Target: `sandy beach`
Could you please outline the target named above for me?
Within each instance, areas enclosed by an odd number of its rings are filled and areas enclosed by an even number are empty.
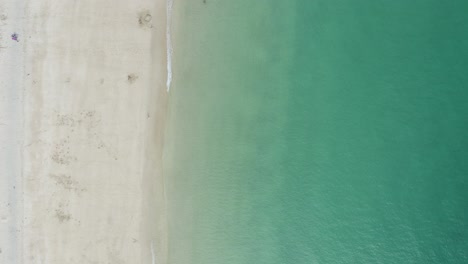
[[[167,69],[166,64],[166,0],[137,0],[133,1],[117,0],[53,1],[49,0],[31,1],[6,0],[0,4],[1,27],[0,70],[1,77],[0,96],[0,203],[0,263],[10,264],[23,263],[93,263],[165,263],[166,250],[164,245],[167,238],[165,217],[164,184],[161,163],[166,100]]]

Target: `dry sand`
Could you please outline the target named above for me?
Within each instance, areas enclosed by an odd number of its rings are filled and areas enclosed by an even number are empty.
[[[161,164],[166,98],[166,0],[29,0],[5,0],[0,3],[0,145],[0,264],[32,263],[37,264],[93,264],[166,263],[166,246],[167,237],[165,217],[164,186]],[[11,34],[18,33],[18,42],[11,39]]]

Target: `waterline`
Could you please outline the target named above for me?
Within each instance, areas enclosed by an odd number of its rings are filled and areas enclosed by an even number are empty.
[[[166,15],[167,19],[166,24],[166,42],[167,48],[166,46],[167,58],[167,83],[166,81],[167,92],[169,92],[172,80],[172,52],[173,52],[171,36],[172,14],[173,0],[167,0],[166,11]]]

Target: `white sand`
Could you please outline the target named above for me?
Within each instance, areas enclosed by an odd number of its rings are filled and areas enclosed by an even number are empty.
[[[83,264],[166,263],[166,233],[164,187],[161,164],[166,98],[166,0],[3,0],[0,5],[0,30],[1,34],[0,55],[0,263]],[[11,40],[10,35],[14,32],[19,33],[19,43]]]

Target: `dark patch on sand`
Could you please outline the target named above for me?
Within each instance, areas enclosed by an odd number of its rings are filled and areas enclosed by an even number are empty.
[[[55,215],[58,220],[62,223],[64,222],[68,222],[71,218],[71,215],[67,213],[66,213],[61,209],[56,209],[55,211]]]
[[[127,77],[127,79],[128,83],[132,84],[133,83],[138,79],[138,76],[135,74],[129,74]]]
[[[66,138],[56,143],[52,151],[51,158],[53,161],[59,164],[64,165],[68,165],[72,162],[77,160],[75,156],[70,155],[70,149],[69,138]]]
[[[78,193],[85,191],[85,189],[80,186],[79,182],[73,179],[70,175],[60,174],[50,174],[50,177],[54,180],[56,184],[61,186],[63,188],[70,191],[74,191]]]

